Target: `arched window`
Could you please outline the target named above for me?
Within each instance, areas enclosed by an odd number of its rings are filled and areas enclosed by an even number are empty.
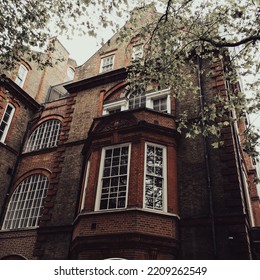
[[[1,260],[25,260],[27,259],[23,256],[18,254],[9,254],[11,255],[7,255],[1,258]]]
[[[130,93],[128,97],[129,101],[129,109],[134,109],[141,108],[145,107],[146,103],[146,101],[145,92],[137,91],[133,91],[135,92]]]
[[[39,174],[35,174],[28,177],[20,183],[12,195],[8,205],[7,211],[5,217],[2,228],[3,230],[8,229],[14,229],[34,227],[38,226],[39,217],[40,217],[44,199],[46,197],[48,186],[48,179],[45,175]]]
[[[59,135],[61,126],[61,124],[59,120],[53,120],[53,119],[45,122],[41,124],[34,130],[29,139],[27,143],[25,151],[28,152],[36,150],[44,149],[45,148],[49,148],[53,147],[57,145]]]

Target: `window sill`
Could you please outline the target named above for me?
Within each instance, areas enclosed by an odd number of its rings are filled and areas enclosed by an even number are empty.
[[[52,152],[56,150],[58,146],[53,146],[55,147],[45,148],[41,149],[27,152],[25,151],[21,154],[24,156],[37,154],[48,153]]]
[[[36,227],[23,228],[11,229],[1,229],[0,231],[0,235],[1,233],[5,233],[20,232],[24,232],[33,231],[37,230],[38,226],[34,226]]]
[[[137,211],[145,213],[148,213],[156,215],[168,216],[180,220],[180,216],[176,214],[165,212],[157,210],[152,210],[143,208],[137,208],[139,207],[134,208],[128,208],[116,209],[102,210],[98,210],[89,212],[85,212],[83,211],[77,215],[76,219],[73,222],[74,225],[81,216],[96,215],[108,214],[122,212],[126,212]]]

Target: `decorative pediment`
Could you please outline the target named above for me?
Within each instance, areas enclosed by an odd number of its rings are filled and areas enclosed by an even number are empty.
[[[107,132],[121,129],[130,127],[136,125],[137,125],[137,120],[132,114],[127,116],[122,116],[122,114],[121,114],[116,117],[107,117],[103,119],[95,120],[100,122],[94,127],[94,128],[92,132],[96,133],[103,132]]]

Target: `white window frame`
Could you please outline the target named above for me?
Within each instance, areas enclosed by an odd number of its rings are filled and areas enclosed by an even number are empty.
[[[28,228],[37,227],[42,210],[44,206],[44,200],[47,194],[48,187],[49,183],[47,176],[40,174],[33,174],[21,182],[15,190],[12,195],[8,204],[7,212],[6,212],[2,228],[2,230],[8,230],[24,228]]]
[[[163,89],[165,90],[151,92],[146,94],[146,107],[152,109],[154,109],[154,101],[160,99],[167,98],[167,105],[166,103],[167,109],[167,113],[170,114],[171,112],[171,104],[170,89]],[[162,111],[157,111],[160,112]],[[164,111],[163,113],[165,113]]]
[[[114,66],[115,54],[109,54],[111,55],[107,55],[101,58],[100,67],[100,68],[99,72],[102,73],[110,71],[114,69]],[[107,66],[106,63],[105,62],[107,61],[105,60],[109,58],[112,58],[112,63],[109,63]],[[108,67],[108,65],[109,65],[111,66]],[[105,70],[104,68],[105,66]]]
[[[132,60],[134,60],[141,59],[143,56],[143,44],[137,44],[139,45],[134,45],[132,49]]]
[[[5,125],[5,126],[2,132],[3,133],[1,137],[0,135],[0,142],[4,143],[5,140],[7,135],[13,118],[15,111],[15,106],[10,103],[9,102],[6,106],[4,113],[1,120],[0,125],[1,126],[2,124]],[[8,108],[11,108],[11,112],[10,112],[9,116],[7,116],[7,112]],[[7,118],[7,120],[4,119]]]
[[[29,138],[26,145],[25,152],[29,152],[57,146],[58,141],[61,129],[61,123],[59,120],[55,119],[50,119],[48,120],[43,122],[34,129]]]
[[[171,114],[171,101],[170,90],[169,88],[164,90],[149,92],[144,94],[145,100],[145,108],[149,108],[154,110],[154,101],[160,99],[167,98],[167,105],[166,103],[167,108],[167,112],[163,112],[164,113]],[[129,101],[128,97],[123,99],[111,101],[108,103],[103,104],[103,115],[108,115],[110,110],[114,110],[120,108],[121,108],[121,111],[129,110]],[[144,108],[142,107],[135,107],[138,108]],[[162,112],[160,111],[156,110],[158,112]]]
[[[165,146],[149,142],[146,142],[145,145],[145,152],[144,157],[145,155],[144,162],[144,175],[143,194],[143,208],[147,210],[159,212],[167,212],[167,147]],[[156,209],[149,207],[146,206],[146,176],[154,176],[150,174],[147,174],[147,148],[148,146],[152,146],[156,148],[156,147],[161,148],[163,153],[162,155],[163,159],[163,163],[162,167],[163,171],[163,176],[159,178],[161,178],[163,179],[162,190],[162,209]]]
[[[116,100],[112,102],[104,104],[103,107],[103,115],[108,115],[110,111],[115,110],[120,108],[121,111],[127,110],[127,101],[126,99],[122,99],[120,100]]]
[[[125,144],[116,145],[105,147],[102,150],[100,165],[99,175],[97,191],[95,206],[95,211],[114,211],[121,210],[127,208],[128,200],[128,196],[130,168],[131,152],[131,143],[123,143]],[[126,192],[125,203],[125,207],[114,208],[100,209],[101,199],[102,187],[103,175],[105,164],[105,154],[106,150],[119,148],[123,148],[121,147],[128,147],[128,155],[127,172],[126,177],[127,175],[126,184]]]
[[[28,68],[27,70],[26,66],[21,63],[19,67],[17,75],[15,81],[15,83],[21,87],[22,88],[26,79],[28,72]]]
[[[136,91],[128,93],[127,97],[128,103],[128,104],[127,108],[131,110],[137,109],[140,108],[145,108],[146,106],[146,93],[144,92],[139,92]],[[130,100],[134,102],[133,108],[130,108]],[[130,97],[133,93],[134,98],[130,98]],[[136,93],[139,95],[134,95]]]
[[[87,164],[85,176],[85,180],[84,183],[82,196],[81,200],[80,211],[82,211],[83,210],[85,205],[86,193],[88,181],[89,176],[90,162],[89,160],[87,163]]]

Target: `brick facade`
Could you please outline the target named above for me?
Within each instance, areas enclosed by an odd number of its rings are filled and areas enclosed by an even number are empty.
[[[244,129],[242,124],[225,127],[222,132],[224,145],[218,149],[212,149],[213,137],[198,136],[194,139],[188,139],[178,133],[175,116],[183,110],[187,110],[189,120],[199,116],[202,105],[199,94],[178,102],[173,98],[171,90],[165,92],[169,112],[160,112],[151,107],[152,98],[149,106],[131,109],[127,107],[113,114],[104,114],[104,106],[110,106],[113,110],[113,104],[128,104],[127,78],[126,68],[131,60],[133,46],[143,42],[139,37],[130,38],[130,42],[118,43],[118,33],[84,64],[76,69],[75,81],[62,85],[65,95],[55,98],[41,106],[32,97],[42,103],[48,95],[49,86],[64,82],[68,65],[75,66],[64,48],[60,46],[59,50],[65,58],[65,63],[51,69],[47,68],[43,71],[36,71],[32,65],[24,88],[31,96],[8,79],[1,86],[1,95],[11,101],[17,109],[10,127],[5,143],[0,143],[0,185],[1,221],[3,222],[10,198],[21,182],[33,174],[43,174],[48,180],[48,188],[37,227],[0,230],[0,259],[24,258],[29,259],[105,259],[109,258],[142,259],[244,259],[259,258],[259,249],[256,244],[260,222],[259,199],[254,182],[255,172],[252,160],[242,151],[238,131]],[[129,159],[127,175],[127,195],[125,208],[99,209],[103,177],[104,148],[129,144]],[[158,210],[146,207],[146,196],[147,148],[148,144],[157,146],[165,153],[163,157],[164,185],[162,198],[163,208]],[[52,147],[26,152],[25,147],[33,132],[48,120],[57,120],[62,124],[57,143]],[[211,76],[202,75],[201,80],[201,89],[205,94],[205,103],[217,93],[225,97],[227,84],[223,79],[223,69],[221,61],[214,63],[203,61],[205,67],[214,71]],[[100,73],[101,59],[111,54],[115,55],[113,69],[107,72]],[[153,84],[149,89],[148,94],[161,92]],[[194,85],[199,83],[197,73],[193,73],[192,78]],[[7,106],[2,102],[1,107]]]

